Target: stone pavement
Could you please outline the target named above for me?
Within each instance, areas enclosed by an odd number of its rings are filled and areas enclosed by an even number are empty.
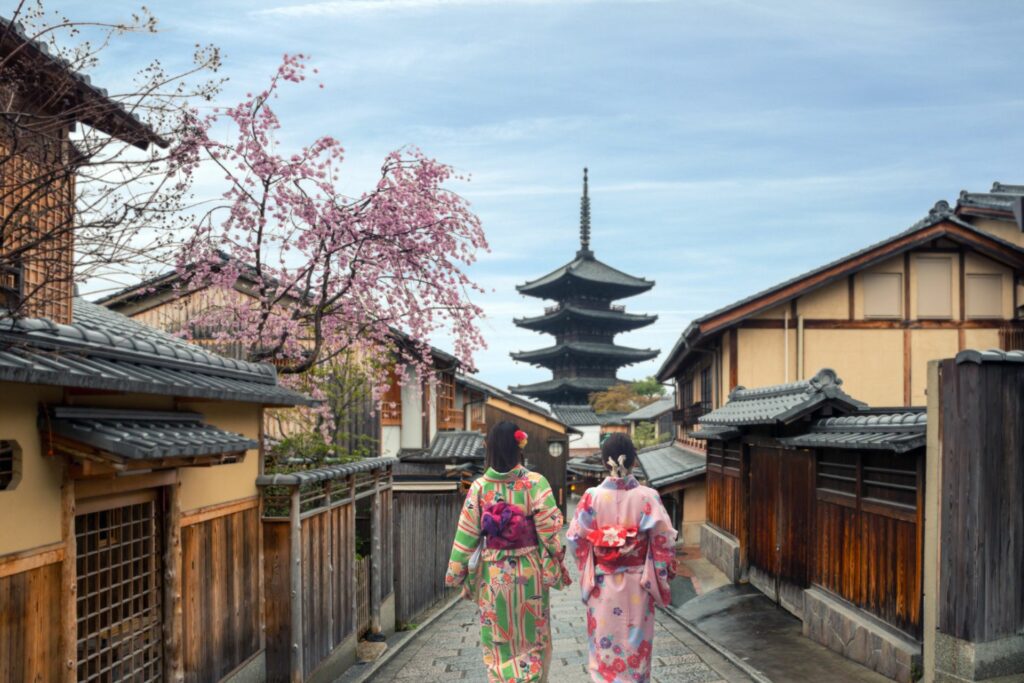
[[[464,681],[468,683],[487,683],[479,641],[477,606],[465,601],[461,602],[436,620],[412,640],[370,679],[374,683],[398,682],[423,683],[438,681]],[[653,646],[652,680],[656,683],[748,683],[753,680],[687,631],[675,621],[659,612]],[[579,599],[578,585],[551,594],[553,651],[549,680],[553,683],[590,683],[586,670],[587,646],[585,623],[585,609]],[[571,566],[574,582],[577,578],[575,568]]]

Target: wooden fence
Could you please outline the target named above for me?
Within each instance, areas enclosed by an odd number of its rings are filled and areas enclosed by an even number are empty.
[[[450,593],[444,586],[444,577],[455,532],[464,497],[461,492],[396,492],[394,496],[394,515],[396,532],[394,557],[397,573],[395,579],[396,601],[396,620],[401,624],[411,623],[414,617]]]
[[[369,558],[368,600],[369,629],[380,631],[380,601],[392,584],[392,528],[383,509],[385,501],[390,501],[393,458],[371,458],[356,462],[295,473],[260,476],[256,481],[263,494],[264,562],[267,658],[267,680],[300,682],[316,670],[344,641],[359,631],[358,597],[360,592],[355,551],[357,502],[366,499],[370,501],[371,552]]]

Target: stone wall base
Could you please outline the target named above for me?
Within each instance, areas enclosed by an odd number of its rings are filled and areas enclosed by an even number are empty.
[[[935,645],[936,683],[955,683],[981,681],[996,683],[1000,681],[1017,681],[1024,680],[1024,633],[993,641],[981,643],[972,643],[937,631]]]
[[[842,655],[900,683],[910,683],[921,670],[921,644],[862,611],[813,586],[804,592],[803,635]]]
[[[740,544],[738,539],[724,531],[705,522],[700,528],[700,544],[702,556],[725,574],[731,583],[746,582],[746,577],[740,562]]]

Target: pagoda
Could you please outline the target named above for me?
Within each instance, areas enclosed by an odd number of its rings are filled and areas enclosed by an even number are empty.
[[[510,387],[511,391],[555,405],[585,405],[591,393],[603,391],[621,382],[617,377],[617,368],[655,358],[658,350],[634,348],[616,345],[613,340],[615,335],[652,324],[658,316],[627,313],[622,305],[612,305],[613,301],[646,292],[654,286],[655,282],[626,274],[598,260],[590,247],[590,209],[587,169],[584,170],[580,225],[580,248],[572,261],[537,279],[517,286],[517,291],[526,296],[555,300],[556,304],[545,309],[543,315],[513,319],[516,326],[553,335],[556,343],[541,349],[511,353],[512,359],[550,369],[553,374],[552,380]]]

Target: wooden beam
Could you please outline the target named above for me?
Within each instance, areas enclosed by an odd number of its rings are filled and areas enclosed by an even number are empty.
[[[940,319],[918,320],[896,320],[886,319],[852,320],[844,319],[804,319],[804,329],[856,330],[879,329],[1000,329],[1009,321],[1001,319],[945,320]],[[766,320],[750,320],[739,324],[735,329],[765,329],[782,330],[785,322],[781,320],[764,319]]]
[[[0,558],[0,579],[35,569],[44,566],[65,561],[65,541],[56,543],[6,555]]]
[[[259,496],[202,507],[182,514],[181,525],[183,527],[236,513],[258,507],[259,503]]]
[[[911,260],[911,255],[909,251],[904,252],[903,267],[903,276],[902,281],[904,292],[903,320],[908,322],[911,318],[910,312],[911,304],[911,288],[910,284]]]
[[[164,531],[165,539],[164,562],[164,623],[163,628],[164,634],[166,663],[164,679],[169,683],[181,683],[185,677],[182,643],[183,632],[182,577],[183,572],[181,534],[180,482],[175,482],[164,488]]]
[[[855,318],[855,275],[851,274],[847,279],[848,283],[848,319],[852,322]]]
[[[303,656],[304,652],[302,560],[302,535],[300,487],[294,486],[291,492],[291,501],[289,514],[290,526],[290,611],[291,618],[290,675],[291,683],[302,683],[304,676]]]
[[[729,358],[730,364],[729,373],[730,377],[729,382],[729,392],[738,385],[738,330],[734,328],[729,331],[730,350],[729,351],[730,356]]]
[[[61,669],[63,683],[77,683],[77,548],[75,532],[76,498],[75,483],[66,465],[61,490],[61,532],[64,554],[61,570],[61,616],[60,633]]]
[[[966,320],[965,303],[965,284],[966,280],[965,273],[965,251],[961,248],[958,253],[958,281],[959,283],[958,300],[959,309],[957,318],[961,321]]]
[[[98,479],[80,480],[75,482],[75,494],[78,499],[82,499],[120,494],[131,491],[169,486],[178,481],[178,471],[173,469],[154,473],[121,476]]]

